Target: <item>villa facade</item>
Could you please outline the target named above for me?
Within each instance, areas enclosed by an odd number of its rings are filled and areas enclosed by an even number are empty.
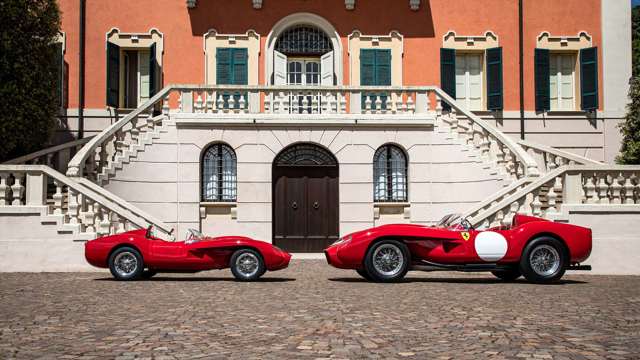
[[[33,165],[0,168],[0,199],[5,205],[0,221],[15,224],[12,205],[29,208],[33,218],[20,217],[21,227],[50,223],[52,232],[66,239],[85,239],[152,224],[179,239],[187,228],[196,228],[209,235],[240,234],[268,241],[293,252],[314,252],[350,232],[385,223],[400,222],[431,225],[446,213],[461,212],[479,226],[508,224],[513,213],[520,212],[593,226],[597,235],[604,239],[603,224],[623,224],[634,218],[640,199],[637,169],[612,166],[622,138],[617,127],[624,115],[631,68],[631,10],[628,1],[598,0],[532,1],[490,0],[479,2],[460,0],[125,0],[91,1],[61,0],[60,62],[61,128],[56,135],[59,146],[10,162],[14,164],[46,164],[60,172]],[[591,217],[597,211],[616,212],[615,217]],[[24,248],[23,235],[15,235],[15,245]],[[636,250],[639,242],[624,242],[621,246]],[[50,261],[65,265],[67,257]]]

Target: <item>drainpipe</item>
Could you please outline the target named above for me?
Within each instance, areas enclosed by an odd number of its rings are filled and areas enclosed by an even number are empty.
[[[525,138],[525,120],[524,97],[524,51],[523,18],[523,0],[519,0],[519,74],[520,100],[519,98],[520,106],[520,137],[523,141]]]
[[[78,61],[79,73],[78,98],[78,137],[79,139],[84,137],[84,118],[85,96],[85,91],[84,87],[85,83],[85,40],[86,4],[85,0],[79,0],[79,63]]]

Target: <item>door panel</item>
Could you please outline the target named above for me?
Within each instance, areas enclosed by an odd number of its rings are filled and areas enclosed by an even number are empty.
[[[321,251],[338,238],[338,194],[337,190],[338,178],[338,167],[305,167],[275,167],[274,172],[273,221],[274,225],[274,243],[285,250],[297,252],[314,252]]]

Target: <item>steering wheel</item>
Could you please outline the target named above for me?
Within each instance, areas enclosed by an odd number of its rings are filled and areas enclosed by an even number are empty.
[[[464,227],[467,230],[474,230],[474,229],[473,225],[469,222],[467,218],[463,218],[460,222],[460,225]]]

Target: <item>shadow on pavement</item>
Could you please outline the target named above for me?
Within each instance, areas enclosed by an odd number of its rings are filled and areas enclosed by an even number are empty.
[[[469,284],[511,284],[534,285],[539,285],[541,284],[536,284],[523,280],[510,281],[510,282],[497,279],[483,278],[414,278],[408,277],[398,282],[399,284],[406,283],[446,283]],[[332,281],[350,283],[364,283],[369,281],[361,278],[342,277],[344,278],[331,278],[327,280]],[[565,279],[554,283],[548,284],[542,284],[545,286],[552,285],[550,286],[565,285],[576,285],[585,284],[588,282],[582,281]]]
[[[149,279],[135,280],[141,282],[237,282],[242,283],[234,278],[222,277],[166,277],[159,276]],[[296,279],[288,278],[270,278],[262,278],[253,282],[262,283],[260,282],[267,283],[271,282],[275,283],[280,282],[285,282],[296,281]],[[105,278],[97,278],[93,281],[112,281],[116,282],[117,280],[111,277]]]

